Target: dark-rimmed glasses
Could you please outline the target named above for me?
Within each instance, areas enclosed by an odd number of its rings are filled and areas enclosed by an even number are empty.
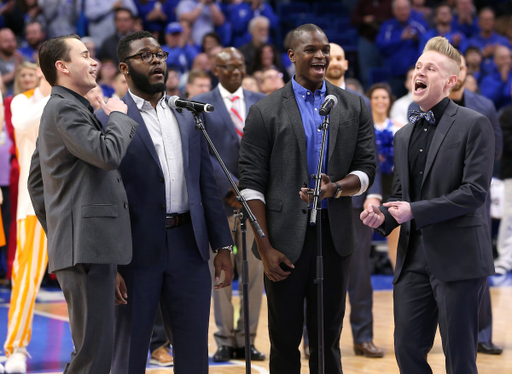
[[[168,57],[169,53],[165,51],[160,51],[156,53],[153,53],[149,51],[145,51],[145,52],[138,53],[131,56],[126,57],[124,60],[125,61],[132,58],[136,57],[140,58],[143,62],[148,63],[152,62],[154,57],[155,58],[159,61],[166,61]]]

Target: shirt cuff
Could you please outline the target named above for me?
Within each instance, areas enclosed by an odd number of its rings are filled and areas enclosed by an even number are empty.
[[[361,171],[353,171],[348,174],[350,175],[355,175],[359,178],[361,187],[359,191],[355,194],[351,195],[353,196],[357,196],[361,195],[368,189],[369,185],[369,178],[367,174]]]
[[[266,204],[264,195],[260,192],[252,189],[245,189],[240,192],[243,197],[248,201],[253,200],[259,200]]]
[[[370,194],[366,196],[366,199],[373,198],[379,199],[382,203],[383,198],[382,195],[378,194]]]

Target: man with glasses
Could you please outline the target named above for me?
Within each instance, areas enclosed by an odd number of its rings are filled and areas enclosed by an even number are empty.
[[[263,72],[262,79],[261,87],[262,92],[268,95],[285,86],[283,78],[283,74],[275,68],[268,68]]]
[[[238,164],[240,141],[243,135],[244,124],[250,107],[264,97],[265,95],[244,90],[241,86],[245,73],[245,59],[239,50],[231,47],[221,50],[216,57],[213,72],[219,80],[219,84],[211,92],[196,96],[192,100],[210,103],[216,108],[215,112],[204,116],[205,126],[213,142],[231,174],[234,181],[238,183],[239,173]],[[218,349],[213,357],[213,361],[218,362],[227,361],[234,358],[245,359],[244,313],[242,307],[236,326],[234,326],[234,309],[231,298],[232,294],[231,287],[227,287],[218,292],[214,292],[214,303],[215,319],[218,331],[214,334]],[[249,318],[251,345],[251,360],[262,361],[266,356],[253,347],[259,318],[263,289],[263,269],[261,263],[249,250],[247,255],[249,271]],[[211,153],[215,179],[219,188],[220,197],[224,202],[224,209],[231,226],[235,225],[233,211],[241,206],[236,200],[234,192],[219,163]],[[238,250],[234,257],[239,274],[242,275],[242,241],[239,221],[237,221],[237,232],[232,235]],[[247,247],[250,248],[254,240],[252,228],[248,226],[247,235]]]
[[[111,374],[144,374],[146,369],[147,353],[154,319],[159,302],[167,335],[172,331],[175,373],[189,373],[200,374],[208,372],[208,329],[210,308],[211,280],[208,262],[210,255],[209,244],[217,254],[214,259],[216,290],[230,285],[233,274],[233,268],[230,256],[232,241],[219,197],[206,142],[200,132],[195,130],[193,118],[189,112],[171,109],[164,94],[167,71],[167,55],[150,32],[141,31],[125,36],[118,45],[119,69],[126,76],[129,92],[121,99],[128,105],[128,115],[140,125],[119,169],[127,192],[133,244],[133,257],[130,265],[119,268],[116,296],[117,303],[114,353]],[[100,111],[97,117],[105,124],[106,116]],[[223,270],[226,280],[219,281]]]

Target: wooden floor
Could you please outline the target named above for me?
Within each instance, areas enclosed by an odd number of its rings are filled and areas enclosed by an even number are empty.
[[[361,373],[370,374],[379,374],[398,373],[398,369],[394,355],[393,342],[392,297],[391,291],[380,291],[374,293],[374,343],[386,351],[385,357],[380,359],[372,359],[355,356],[352,347],[352,339],[349,321],[345,319],[341,345],[342,349],[342,362],[344,374],[357,374]],[[480,374],[512,374],[512,288],[508,287],[491,288],[494,319],[494,343],[505,348],[501,356],[478,355],[477,363]],[[270,346],[268,338],[267,326],[266,299],[264,298],[258,333],[255,343],[256,347],[268,356]],[[444,357],[438,333],[435,345],[429,356],[429,361],[435,374],[446,374],[444,367]],[[210,374],[245,374],[245,365],[243,361],[237,361],[240,366],[218,367],[210,367]],[[266,361],[253,363],[252,373],[268,373],[268,358]],[[148,369],[146,373],[157,374],[166,374],[173,373],[172,369]],[[216,344],[211,336],[209,350],[211,356],[216,350]],[[309,373],[307,360],[303,358],[302,363],[303,367],[301,373]],[[212,317],[210,321],[210,337],[216,329]],[[349,305],[347,305],[347,316],[349,311]]]

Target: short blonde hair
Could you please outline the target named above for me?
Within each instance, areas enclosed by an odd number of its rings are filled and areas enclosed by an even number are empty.
[[[444,55],[456,63],[451,73],[447,66],[448,74],[454,74],[458,76],[460,71],[461,60],[461,56],[458,50],[454,47],[450,43],[446,37],[438,36],[430,39],[427,43],[424,48],[423,53],[430,51],[434,51]]]

